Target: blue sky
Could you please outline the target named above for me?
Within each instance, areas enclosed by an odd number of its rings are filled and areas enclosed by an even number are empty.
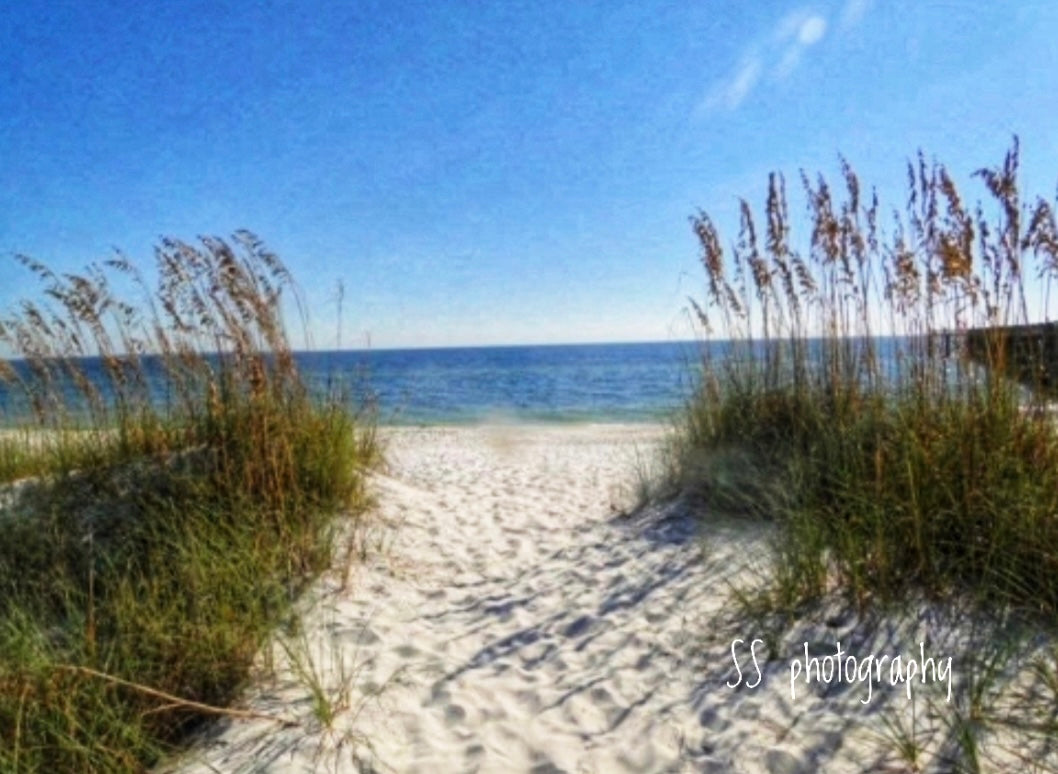
[[[1026,189],[1052,197],[1058,177],[1058,3],[902,2],[831,0],[824,2],[429,2],[27,2],[0,9],[0,253],[24,252],[63,270],[77,269],[117,248],[144,264],[161,234],[184,238],[252,229],[286,260],[306,293],[318,348],[337,342],[337,282],[344,282],[343,345],[379,347],[574,341],[654,340],[686,337],[685,299],[703,288],[688,217],[701,208],[715,214],[733,241],[738,196],[761,203],[769,170],[836,172],[839,151],[895,205],[903,201],[904,161],[920,147],[947,163],[972,199],[984,192],[969,176],[975,168],[1000,162],[1014,132],[1020,135]],[[33,286],[7,262],[0,265],[0,302],[7,303]]]

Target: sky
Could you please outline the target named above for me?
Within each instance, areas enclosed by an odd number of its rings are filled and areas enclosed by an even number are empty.
[[[688,218],[702,209],[715,216],[729,242],[737,238],[737,200],[763,204],[768,172],[822,171],[837,178],[839,152],[895,206],[903,202],[906,160],[920,149],[944,162],[973,199],[985,194],[971,172],[1000,163],[1015,133],[1021,138],[1024,189],[1053,199],[1058,176],[1058,3],[834,0],[802,3],[760,0],[503,2],[157,2],[25,0],[0,7],[0,305],[7,306],[37,287],[8,256],[24,253],[66,272],[120,251],[145,266],[162,235],[186,239],[251,229],[287,263],[307,299],[312,347],[401,347],[677,339],[689,336],[687,297],[702,298],[704,283]]]

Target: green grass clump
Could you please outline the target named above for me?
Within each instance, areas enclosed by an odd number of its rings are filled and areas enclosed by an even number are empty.
[[[0,322],[0,341],[18,358],[0,362],[0,390],[25,413],[4,418],[14,430],[0,431],[0,481],[16,482],[0,489],[0,771],[142,771],[176,749],[206,718],[223,713],[244,686],[259,646],[283,619],[300,588],[332,561],[332,516],[341,510],[358,515],[366,505],[362,473],[378,456],[372,427],[351,415],[338,400],[318,400],[307,392],[297,371],[280,312],[283,293],[296,292],[285,266],[250,234],[239,233],[232,242],[207,238],[198,246],[167,239],[157,251],[157,285],[151,290],[128,261],[118,258],[81,276],[59,275],[26,258],[21,261],[44,282],[43,301],[26,301]],[[114,279],[141,291],[139,304],[127,304],[111,289]]]
[[[999,168],[978,171],[996,205],[992,214],[965,205],[945,167],[921,158],[909,165],[909,196],[904,214],[894,213],[891,231],[881,228],[878,196],[863,197],[856,173],[843,161],[844,196],[834,195],[825,180],[802,177],[810,236],[803,252],[793,244],[784,183],[778,174],[770,178],[762,236],[747,202],[741,203],[741,235],[728,257],[713,222],[703,213],[693,219],[707,280],[707,303],[694,305],[707,332],[729,342],[723,356],[707,362],[701,389],[685,413],[679,463],[681,481],[724,509],[749,511],[778,523],[775,594],[787,606],[839,589],[862,606],[917,597],[966,597],[1027,610],[1052,622],[1058,609],[1058,432],[1042,391],[1006,377],[1011,342],[999,327],[1024,324],[1046,312],[1051,280],[1058,275],[1058,231],[1053,208],[1045,200],[1023,205],[1017,187],[1017,142]],[[966,357],[963,335],[977,329],[978,361]],[[1030,311],[1030,299],[1037,290],[1043,305]]]

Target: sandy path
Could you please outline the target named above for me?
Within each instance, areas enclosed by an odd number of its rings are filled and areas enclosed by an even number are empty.
[[[732,689],[731,629],[723,626],[729,604],[728,581],[764,556],[762,538],[733,527],[716,527],[702,540],[688,517],[659,511],[614,518],[633,498],[636,459],[649,456],[662,437],[662,429],[648,425],[397,430],[388,432],[390,470],[374,479],[382,525],[368,535],[369,560],[353,569],[346,588],[338,571],[326,577],[302,600],[305,648],[327,693],[338,700],[338,716],[328,725],[316,720],[306,682],[285,671],[251,691],[246,704],[255,710],[299,718],[298,728],[242,719],[221,725],[184,760],[185,771],[587,772],[856,770],[880,763],[872,752],[877,723],[856,721],[867,711],[856,688],[789,696],[786,662],[774,661],[755,690]],[[850,621],[836,621],[833,630],[790,636],[852,637]]]

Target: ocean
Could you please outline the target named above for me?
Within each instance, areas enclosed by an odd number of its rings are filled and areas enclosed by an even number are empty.
[[[700,345],[689,341],[656,343],[602,344],[299,352],[294,354],[302,378],[315,393],[342,395],[355,410],[370,405],[381,424],[463,424],[485,422],[657,422],[671,416],[691,393],[701,366]],[[28,413],[23,392],[0,385],[0,424],[16,423]],[[147,356],[144,361],[153,400],[163,407],[170,398],[160,362]],[[84,373],[107,395],[109,391],[100,360],[88,357],[80,362]],[[71,382],[64,389],[68,407],[82,403]],[[28,368],[20,361],[11,364],[28,377]]]
[[[384,424],[456,424],[503,421],[554,422],[653,422],[667,419],[690,396],[700,369],[700,344],[692,342],[667,342],[659,343],[594,344],[316,352],[302,352],[296,356],[304,379],[315,389],[343,388],[357,404],[367,399],[377,405],[379,421]]]
[[[303,380],[317,395],[341,395],[355,411],[369,405],[381,424],[398,425],[506,422],[655,422],[667,420],[687,403],[700,379],[704,354],[717,365],[732,356],[729,341],[558,345],[297,352],[294,356]],[[901,354],[912,340],[884,337],[876,340],[882,370],[894,385],[899,382]],[[27,415],[24,394],[0,384],[0,424],[10,424]],[[144,357],[152,399],[163,408],[171,398],[160,360]],[[80,363],[84,372],[105,394],[110,393],[100,360],[89,357]],[[956,368],[953,357],[937,361],[952,385],[967,370]],[[78,406],[78,393],[71,383],[64,385],[67,406]],[[812,340],[808,348],[815,358],[822,352],[820,340]],[[760,357],[764,350],[758,341],[748,357]],[[13,360],[15,368],[29,375],[27,365]]]

